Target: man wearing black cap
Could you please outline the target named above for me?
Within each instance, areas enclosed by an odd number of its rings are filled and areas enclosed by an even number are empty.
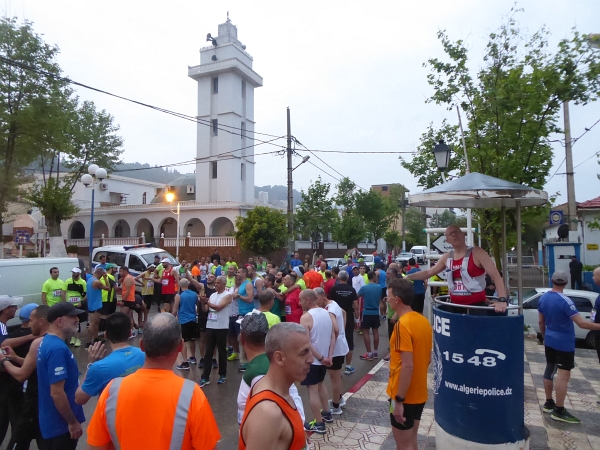
[[[546,367],[543,378],[546,401],[543,407],[543,411],[551,414],[551,419],[573,424],[581,423],[580,419],[570,414],[564,407],[564,403],[571,371],[575,366],[574,362],[575,346],[575,335],[573,323],[575,323],[581,328],[592,330],[600,330],[600,324],[589,322],[583,319],[572,300],[562,293],[568,282],[568,272],[557,269],[552,276],[553,288],[540,298],[538,306],[540,331],[544,339],[546,362]],[[556,403],[552,397],[553,389],[556,389]],[[554,383],[554,374],[556,374],[556,382]]]
[[[77,389],[79,373],[76,360],[65,341],[74,335],[78,329],[79,320],[77,316],[84,312],[69,303],[60,302],[52,306],[48,312],[47,319],[49,323],[48,332],[41,342],[38,353],[37,364],[39,394],[40,427],[42,435],[48,442],[47,450],[76,450],[77,442],[83,433],[81,425],[85,418],[82,407],[75,403],[75,393]]]

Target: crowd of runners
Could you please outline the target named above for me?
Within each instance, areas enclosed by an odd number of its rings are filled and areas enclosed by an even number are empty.
[[[305,448],[312,433],[325,434],[334,416],[342,414],[345,405],[340,378],[353,375],[354,339],[362,336],[367,351],[358,357],[369,362],[382,357],[390,362],[390,379],[387,391],[390,401],[390,420],[398,448],[417,448],[417,431],[427,396],[427,372],[431,356],[432,328],[423,314],[426,281],[441,272],[450,272],[447,290],[454,303],[477,305],[490,303],[485,297],[486,272],[498,289],[495,313],[504,314],[507,302],[502,279],[488,255],[478,247],[465,247],[462,231],[450,226],[445,235],[455,248],[430,269],[421,270],[413,259],[402,265],[375,255],[373,268],[366,265],[357,251],[349,252],[345,268],[329,267],[320,255],[313,265],[303,263],[296,252],[287,267],[277,267],[260,257],[239,265],[233,258],[222,259],[216,250],[212,256],[176,266],[159,257],[147,270],[133,278],[127,267],[118,267],[103,259],[88,276],[75,267],[65,282],[54,267],[42,288],[42,305],[23,304],[17,312],[18,300],[0,296],[0,395],[0,443],[12,427],[8,449],[27,449],[34,438],[40,450],[74,450],[83,433],[81,425],[85,420],[82,406],[95,396],[100,396],[87,430],[88,449],[172,448],[195,449],[214,448],[221,437],[212,410],[201,389],[215,380],[220,385],[227,383],[228,363],[237,361],[237,371],[244,372],[238,394],[239,449]],[[559,350],[549,362],[547,394],[552,401],[552,381],[557,366],[561,382],[557,388],[557,399],[544,406],[558,416],[566,412],[561,404],[566,390],[564,356]],[[78,347],[85,341],[89,363],[81,375],[69,346]],[[197,383],[177,375],[196,365],[203,372]],[[380,354],[380,324],[387,324],[389,340]],[[16,313],[23,325],[9,334],[5,325]],[[306,386],[310,403],[304,406],[298,391]],[[130,345],[130,338],[141,333],[140,348]],[[331,393],[324,382],[328,375],[331,381]],[[151,427],[137,428],[140,419]],[[547,320],[545,334],[552,326]],[[554,277],[555,285],[564,281]],[[136,293],[136,281],[142,286]]]

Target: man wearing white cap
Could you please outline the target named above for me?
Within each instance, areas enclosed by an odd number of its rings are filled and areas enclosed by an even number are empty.
[[[87,314],[82,306],[83,302],[86,298],[86,288],[87,284],[81,277],[81,271],[78,267],[74,267],[71,272],[72,273],[72,277],[66,280],[63,285],[62,292],[62,301],[72,303],[77,308],[83,309],[84,311],[79,317],[80,324],[83,322],[87,321]],[[70,345],[77,347],[81,346],[81,340],[73,335],[70,341]]]
[[[172,265],[169,259],[165,257],[160,261],[164,269],[160,278],[155,270],[155,279],[160,282],[162,290],[163,312],[171,312],[175,299],[175,295],[178,291],[179,281],[179,273]]]

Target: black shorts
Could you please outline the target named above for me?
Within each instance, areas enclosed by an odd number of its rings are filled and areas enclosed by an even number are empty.
[[[341,370],[345,359],[345,356],[336,356],[332,358],[332,366],[327,367],[328,370]]]
[[[123,303],[123,307],[130,308],[128,309],[134,310],[136,305],[136,303],[134,302],[124,301]]]
[[[347,313],[347,317],[345,329],[345,335],[348,346],[351,352],[354,348],[354,315],[353,313],[349,315],[348,316],[348,311]]]
[[[116,302],[104,302],[101,309],[100,310],[101,315],[110,315],[116,312],[116,306],[117,306]]]
[[[230,316],[229,319],[229,328],[228,335],[237,339],[240,333],[240,324],[237,323],[237,321],[240,316]]]
[[[545,352],[546,360],[548,364],[554,364],[560,369],[564,370],[569,371],[575,367],[574,360],[574,351],[570,352],[560,351],[548,346],[545,346]]]
[[[387,295],[387,288],[383,287],[385,288],[382,288],[381,296],[381,300],[383,300]]]
[[[363,319],[361,323],[361,329],[378,329],[380,326],[380,319],[378,314],[376,315],[367,315],[363,314]]]
[[[423,410],[424,410],[425,402],[420,404],[404,404],[404,414],[405,422],[402,424],[396,421],[394,416],[390,411],[390,418],[392,427],[401,430],[408,430],[413,428],[415,420],[421,420]],[[391,400],[389,400],[389,401],[391,405]]]
[[[301,385],[306,386],[310,386],[315,385],[324,381],[327,370],[326,366],[320,365],[311,364],[309,372],[306,377],[301,383]]]
[[[151,295],[143,295],[143,300],[147,308],[150,309],[154,299],[154,294],[149,294]]]
[[[188,322],[181,325],[182,335],[184,342],[194,341],[198,336],[198,326],[196,322],[192,321],[193,322]]]
[[[208,317],[198,317],[198,323],[197,321],[198,331],[199,333],[206,332],[207,328],[207,323]]]
[[[162,294],[162,302],[164,303],[168,303],[171,305],[173,305],[174,304],[175,294]]]

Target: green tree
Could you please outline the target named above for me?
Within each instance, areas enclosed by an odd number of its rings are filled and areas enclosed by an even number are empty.
[[[3,63],[0,67],[0,227],[5,222],[7,202],[15,198],[26,174],[24,169],[39,157],[42,150],[52,147],[63,139],[57,124],[62,124],[61,104],[71,94],[64,82],[23,68],[15,64]],[[35,33],[30,22],[18,23],[17,19],[4,17],[0,21],[0,56],[19,64],[27,65],[58,76],[60,72],[56,59],[58,48],[45,43],[40,35]]]
[[[371,190],[363,192],[356,193],[356,212],[363,219],[366,229],[372,236],[375,244],[393,224],[399,213],[397,202],[392,201],[389,197],[385,197],[378,191]]]
[[[347,246],[348,248],[357,247],[359,243],[366,237],[366,232],[362,218],[353,210],[349,211],[344,211],[341,217],[336,222],[332,231],[332,236],[334,240]]]
[[[388,250],[395,249],[402,245],[402,237],[400,232],[396,230],[390,229],[385,232],[383,237],[387,245]]]
[[[406,239],[408,248],[415,245],[426,245],[426,234],[423,230],[425,227],[425,215],[421,210],[421,208],[413,207],[406,208],[404,219],[405,219],[405,227],[407,234]]]
[[[431,71],[427,78],[434,91],[428,101],[452,109],[458,104],[466,120],[465,137],[471,170],[506,180],[542,189],[548,175],[552,159],[551,134],[560,132],[557,122],[564,101],[582,104],[596,100],[600,92],[600,54],[590,49],[585,36],[573,31],[570,38],[561,40],[556,51],[548,51],[548,31],[543,28],[527,39],[523,37],[514,17],[516,10],[496,32],[491,33],[482,62],[476,63],[469,58],[467,48],[462,40],[453,42],[443,30],[437,33],[446,55],[444,59],[432,58],[425,64]],[[423,135],[416,159],[402,163],[426,189],[439,183],[439,177],[431,152],[438,136],[445,137],[457,154],[462,154],[456,133],[452,137],[450,128],[446,123],[437,131],[433,126]],[[493,251],[499,265],[501,235],[499,210],[478,210],[476,221],[482,224],[482,231],[492,245]],[[514,215],[508,214],[513,230],[515,230]],[[459,162],[458,173],[465,171]]]
[[[268,255],[274,251],[279,250],[286,247],[288,238],[287,217],[284,213],[269,207],[258,206],[248,212],[246,217],[237,216],[236,221],[236,230],[234,235],[241,248],[246,251],[249,251],[257,255]]]
[[[312,242],[317,242],[331,232],[337,220],[338,216],[337,212],[330,197],[330,184],[323,182],[319,176],[318,179],[308,188],[307,192],[301,191],[302,201],[298,204],[295,216],[296,229],[300,233],[309,236]]]

